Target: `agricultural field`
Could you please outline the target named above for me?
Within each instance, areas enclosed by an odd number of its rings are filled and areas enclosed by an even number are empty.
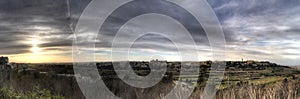
[[[79,86],[76,84],[76,80],[74,75],[72,63],[58,63],[52,64],[26,64],[25,68],[14,69],[8,72],[2,71],[1,79],[2,81],[1,86],[4,86],[2,94],[6,94],[5,96],[9,96],[4,92],[12,91],[16,91],[14,94],[24,95],[24,93],[37,92],[47,92],[47,97],[56,97],[67,98],[84,97],[80,90]],[[297,69],[285,66],[281,66],[273,63],[263,62],[256,62],[252,63],[242,62],[227,62],[223,72],[224,74],[223,79],[219,87],[215,87],[218,91],[216,97],[226,97],[225,93],[229,93],[233,94],[232,90],[240,90],[240,88],[246,88],[250,87],[257,91],[266,90],[262,88],[273,88],[282,87],[284,83],[296,86],[296,82],[300,81],[300,71]],[[146,89],[153,91],[152,95],[157,95],[154,90],[158,89],[160,87],[166,87],[162,92],[167,92],[172,89],[172,82],[177,81],[181,81],[192,86],[195,86],[196,88],[191,98],[197,98],[201,96],[201,91],[207,83],[211,69],[210,67],[212,63],[210,60],[205,62],[198,62],[190,63],[194,66],[192,71],[181,74],[181,70],[186,70],[187,67],[181,66],[181,62],[167,62],[167,70],[161,82],[156,86]],[[111,62],[106,63],[97,63],[97,67],[100,75],[110,90],[121,97],[131,97],[133,96],[128,96],[124,90],[134,93],[141,89],[136,89],[124,84],[116,74]],[[130,62],[131,66],[134,71],[134,73],[140,76],[147,76],[150,72],[154,72],[149,67],[150,62]],[[195,69],[199,69],[198,74],[193,73]],[[297,95],[293,94],[293,97],[298,97]],[[36,90],[33,88],[39,88],[40,90]],[[25,92],[32,89],[33,91]],[[18,64],[21,65],[24,67],[24,64]],[[149,95],[148,93],[143,95]],[[283,97],[282,95],[277,97]]]

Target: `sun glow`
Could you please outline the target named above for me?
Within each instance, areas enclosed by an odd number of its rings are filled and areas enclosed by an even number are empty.
[[[33,47],[29,50],[34,53],[38,53],[40,50],[40,48],[36,46]]]
[[[34,36],[30,43],[32,46],[30,50],[32,52],[36,54],[39,53],[41,49],[39,47],[40,42],[41,43],[37,36]]]
[[[22,54],[14,56],[17,58],[11,58],[10,62],[11,60],[11,62],[26,63],[45,63],[60,62],[71,62],[72,59],[69,58],[72,56],[68,56],[54,55],[46,55],[46,56],[41,54],[30,53],[26,54]]]

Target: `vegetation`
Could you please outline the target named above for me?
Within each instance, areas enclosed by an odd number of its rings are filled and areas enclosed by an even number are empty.
[[[217,99],[298,99],[300,98],[299,94],[300,90],[300,79],[293,80],[291,79],[285,79],[275,83],[268,83],[256,85],[252,83],[246,83],[240,84],[236,86],[229,87],[225,89],[221,90],[219,90],[215,97]]]
[[[249,63],[245,62],[228,62],[225,70],[224,79],[221,84],[215,97],[217,99],[246,99],[244,98],[253,99],[296,99],[300,98],[300,71],[294,68],[277,65],[273,63],[263,62],[253,62]],[[0,86],[7,86],[0,89],[0,99],[4,98],[21,99],[59,99],[63,98],[80,99],[85,98],[74,78],[72,64],[30,64],[27,69],[15,70],[10,73],[3,73],[5,74],[9,74],[8,77],[0,77],[1,78],[5,78],[3,83],[0,83]],[[211,62],[202,62],[198,64],[200,71],[199,75],[189,74],[180,75],[180,69],[185,69],[185,67],[181,67],[180,62],[168,62],[167,71],[162,81],[153,87],[144,89],[134,88],[122,82],[116,75],[111,63],[97,63],[98,70],[102,78],[111,92],[122,98],[129,99],[152,98],[154,97],[158,99],[172,90],[176,81],[183,81],[197,87],[191,97],[193,99],[200,99],[204,87],[209,76]],[[137,75],[146,76],[151,71],[148,62],[132,62],[132,68]],[[33,88],[32,90],[32,86],[40,86]],[[13,88],[7,87],[9,86],[13,86]]]
[[[33,90],[25,92],[19,91],[18,91],[11,87],[10,88],[4,87],[0,89],[0,98],[3,99],[65,99],[64,97],[59,95],[55,95],[51,94],[51,92],[49,90],[45,89],[41,89],[37,86],[33,88]]]

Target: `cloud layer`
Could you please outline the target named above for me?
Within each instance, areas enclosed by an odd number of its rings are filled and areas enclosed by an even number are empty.
[[[300,63],[296,61],[300,59],[300,33],[300,16],[300,9],[300,0],[212,0],[208,0],[220,21],[222,25],[227,43],[228,50],[226,51],[227,55],[227,60],[238,60],[243,59],[268,60],[274,62],[287,65],[298,65]],[[91,0],[2,0],[0,3],[0,54],[14,57],[12,61],[23,62],[17,57],[28,58],[32,58],[33,56],[63,58],[61,61],[71,61],[71,49],[73,37],[73,31],[80,14]],[[149,34],[137,40],[133,47],[132,55],[138,57],[133,60],[148,60],[142,57],[155,53],[166,54],[173,58],[169,60],[177,60],[181,58],[175,58],[172,55],[176,55],[176,46],[166,38],[153,34]],[[200,26],[195,23],[193,19],[189,17],[187,13],[162,2],[162,5],[154,6],[161,11],[177,17],[181,19],[181,23],[192,30],[190,32],[194,39],[199,49],[199,57],[203,60],[207,60],[211,58],[209,43],[205,33]],[[126,21],[126,17],[117,16],[128,13],[124,9],[119,12],[110,16],[110,24],[107,28],[107,33],[99,34],[99,39],[95,40],[98,50],[96,51],[99,56],[99,60],[108,61],[110,57],[110,49],[114,35],[110,34],[109,30],[114,28],[122,21]],[[187,50],[193,45],[182,40],[180,43],[184,44]],[[151,9],[144,9],[140,8],[137,12],[151,11]],[[50,62],[55,59],[45,59],[40,62]],[[174,34],[180,40],[182,34]],[[138,24],[132,24],[132,27],[139,28]],[[128,6],[128,10],[137,6]],[[129,10],[134,13],[127,14],[136,14],[131,10]],[[125,35],[122,39],[126,39]],[[143,1],[146,2],[153,2],[151,1]],[[129,33],[127,36],[131,36]]]

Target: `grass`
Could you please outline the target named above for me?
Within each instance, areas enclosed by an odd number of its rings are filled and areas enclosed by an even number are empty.
[[[23,91],[18,91],[13,88],[8,88],[4,87],[0,89],[0,98],[3,99],[65,99],[64,97],[59,95],[55,95],[51,94],[51,92],[49,90],[45,89],[41,89],[38,87],[34,87],[32,91],[22,92]]]
[[[286,77],[274,76],[272,77],[267,77],[253,80],[249,80],[249,82],[255,84],[256,85],[265,84],[272,83],[276,83],[276,82],[284,80]]]
[[[218,90],[221,90],[235,85],[240,81],[225,81],[223,82],[222,83],[219,87]]]

